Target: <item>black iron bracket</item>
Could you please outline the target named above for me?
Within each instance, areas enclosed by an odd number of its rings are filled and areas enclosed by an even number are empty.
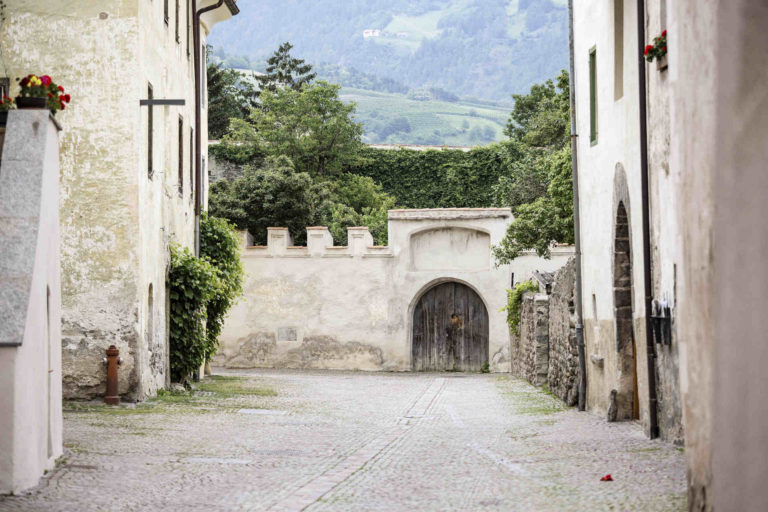
[[[185,100],[183,99],[140,99],[140,106],[185,106]]]

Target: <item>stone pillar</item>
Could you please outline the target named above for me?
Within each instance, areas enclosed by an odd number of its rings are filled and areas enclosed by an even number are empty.
[[[287,247],[292,245],[292,240],[288,228],[282,227],[268,227],[268,248],[270,254],[285,254]]]
[[[328,228],[323,226],[318,227],[307,227],[307,245],[309,253],[313,255],[322,254],[327,247],[333,247],[333,239]]]
[[[367,248],[373,245],[373,239],[368,227],[347,227],[348,235],[348,244],[350,248],[350,252],[355,255],[359,255],[366,252]]]

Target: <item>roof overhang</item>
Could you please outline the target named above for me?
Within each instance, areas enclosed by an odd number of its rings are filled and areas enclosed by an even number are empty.
[[[240,12],[236,4],[236,0],[223,0],[220,6],[204,13],[200,17],[200,21],[204,28],[206,34],[209,34],[213,26],[218,23],[229,19]],[[199,0],[197,4],[198,11],[207,7],[214,6],[218,4],[220,0]]]

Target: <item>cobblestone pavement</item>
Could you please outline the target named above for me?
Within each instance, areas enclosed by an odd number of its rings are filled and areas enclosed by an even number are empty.
[[[65,459],[37,488],[24,495],[0,498],[0,511],[211,511],[228,510],[277,511],[476,511],[588,511],[611,510],[664,511],[686,509],[683,453],[672,445],[646,439],[638,423],[606,423],[602,418],[563,407],[559,401],[521,381],[506,376],[471,374],[400,374],[328,372],[260,371],[227,372],[203,383],[192,394],[168,394],[142,405],[109,408],[96,404],[67,404],[65,415]],[[614,482],[599,481],[607,472],[613,475]]]

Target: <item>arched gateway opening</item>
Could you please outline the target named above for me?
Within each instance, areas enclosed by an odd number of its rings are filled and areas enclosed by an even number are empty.
[[[633,293],[632,280],[631,239],[628,215],[624,203],[620,202],[617,209],[614,248],[614,295],[616,326],[616,345],[618,356],[618,374],[619,386],[616,399],[616,420],[639,419],[639,408],[636,357],[636,346],[633,325],[633,314],[632,297]]]
[[[457,282],[445,282],[432,287],[424,293],[415,306],[413,313],[412,365],[413,371],[479,371],[488,360],[489,317],[486,307],[478,294],[468,286]]]

